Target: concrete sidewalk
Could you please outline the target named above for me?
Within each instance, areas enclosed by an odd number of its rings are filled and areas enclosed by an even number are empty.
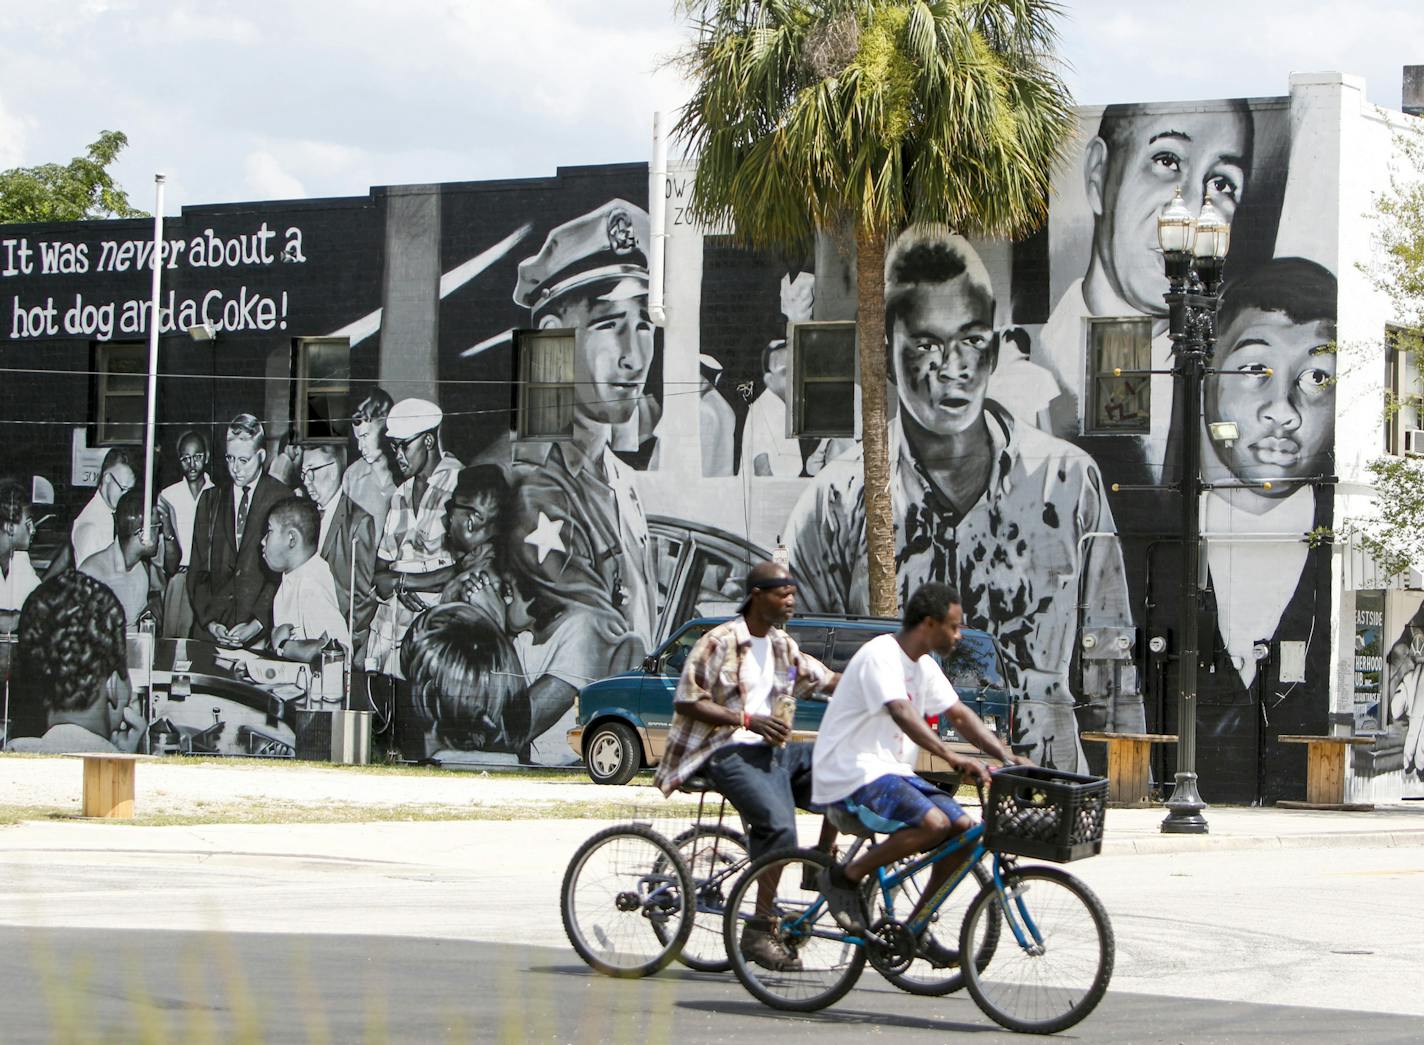
[[[344,807],[344,818],[359,822],[362,809],[371,811],[370,823],[215,823],[187,826],[147,826],[78,820],[81,767],[77,759],[0,756],[0,804],[35,808],[38,819],[0,828],[0,853],[44,852],[57,859],[64,853],[169,854],[174,860],[295,860],[319,864],[330,861],[454,868],[468,865],[470,851],[499,837],[504,849],[516,837],[530,859],[564,862],[578,842],[609,822],[654,816],[659,828],[674,834],[688,818],[688,805],[669,803],[645,783],[612,788],[581,781],[548,781],[495,773],[379,773],[307,764],[166,759],[145,760],[137,769],[137,812],[208,815],[237,804],[264,806],[279,820],[285,807]],[[1162,835],[1163,807],[1108,810],[1103,855],[1120,855],[1255,849],[1424,846],[1424,803],[1405,803],[1368,812],[1316,811],[1221,806],[1207,808],[1208,835]],[[399,810],[410,806],[432,813],[450,809],[452,820],[402,821]],[[817,818],[804,817],[801,837],[813,840],[819,827]],[[594,816],[571,820],[570,811],[582,805]],[[75,820],[49,818],[55,808],[75,815]],[[499,819],[474,819],[484,805]]]

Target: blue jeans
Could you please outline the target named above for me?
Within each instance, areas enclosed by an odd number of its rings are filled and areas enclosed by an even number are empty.
[[[765,744],[730,744],[715,753],[706,764],[705,773],[741,816],[747,829],[749,855],[754,859],[767,852],[782,848],[795,848],[798,844],[795,818],[797,806],[815,812],[821,811],[810,803],[813,742],[794,742],[778,749]]]

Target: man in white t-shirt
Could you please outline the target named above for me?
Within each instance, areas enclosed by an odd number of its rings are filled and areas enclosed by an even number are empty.
[[[918,746],[938,756],[962,774],[989,783],[989,771],[982,762],[949,749],[925,720],[931,716],[947,716],[960,735],[984,752],[1006,763],[1029,764],[1027,759],[1012,753],[957,696],[932,653],[948,655],[959,642],[963,613],[957,591],[933,581],[918,588],[907,602],[900,632],[879,636],[862,646],[847,665],[833,700],[829,703],[812,754],[812,801],[819,805],[839,804],[866,826],[890,836],[842,866],[835,863],[823,873],[818,884],[839,924],[850,933],[863,934],[869,921],[859,887],[865,876],[888,863],[935,848],[974,823],[952,796],[914,774]],[[932,897],[962,861],[949,858],[937,861],[922,899]]]

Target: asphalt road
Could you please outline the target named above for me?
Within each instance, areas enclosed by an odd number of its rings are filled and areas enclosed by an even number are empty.
[[[591,825],[553,821],[438,825],[442,844],[420,853],[404,844],[434,825],[355,825],[303,835],[315,847],[303,853],[258,852],[256,843],[276,829],[207,828],[205,851],[46,847],[61,828],[27,829],[26,842],[0,851],[0,1041],[516,1041],[696,1043],[774,1036],[786,1041],[923,1041],[931,1034],[975,1034],[977,1040],[1024,1040],[998,1030],[964,994],[936,1000],[903,995],[868,969],[857,989],[830,1010],[809,1018],[773,1012],[751,999],[730,975],[696,974],[674,967],[643,981],[614,981],[586,970],[563,939],[556,906],[562,863]],[[1413,1042],[1424,1036],[1424,995],[1416,989],[1424,962],[1423,849],[1338,847],[1105,856],[1071,865],[1100,894],[1113,918],[1119,949],[1112,987],[1099,1009],[1064,1038],[1092,1042]],[[330,855],[360,834],[365,854]]]
[[[985,1043],[1025,1040],[993,1026],[963,993],[942,999],[910,997],[867,971],[858,988],[832,1009],[807,1017],[775,1012],[750,999],[732,977],[672,968],[645,980],[615,981],[587,970],[567,948],[389,936],[274,934],[0,928],[0,975],[6,983],[3,1041],[125,1041],[144,1036],[160,1041],[247,1040],[280,1042],[479,1041],[685,1043],[758,1040],[773,1035],[778,1042],[916,1042],[965,1034]],[[1084,1042],[1418,1042],[1419,1019],[1398,1015],[1195,999],[1172,994],[1166,982],[1160,994],[1112,991],[1088,1021],[1058,1038]]]

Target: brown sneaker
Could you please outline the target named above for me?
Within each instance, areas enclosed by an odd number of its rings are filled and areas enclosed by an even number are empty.
[[[802,967],[800,960],[789,952],[779,938],[771,933],[765,922],[758,920],[749,922],[743,929],[740,941],[740,948],[743,956],[760,966],[774,972],[800,971]]]

